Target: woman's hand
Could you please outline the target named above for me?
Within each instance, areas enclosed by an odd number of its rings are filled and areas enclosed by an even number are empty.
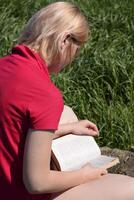
[[[77,122],[75,122],[64,124],[59,125],[59,127],[57,131],[55,132],[54,137],[54,138],[58,138],[59,137],[70,133],[78,135],[84,135],[99,136],[99,132],[97,126],[95,124],[88,120],[81,120]]]
[[[80,120],[80,121],[68,124],[69,127],[70,125],[71,132],[74,134],[81,135],[85,135],[98,136],[99,134],[99,132],[97,126],[95,124],[88,120]]]
[[[94,167],[89,163],[87,163],[87,164],[83,166],[80,170],[82,174],[82,183],[84,183],[91,180],[98,179],[99,179],[103,176],[109,173],[108,172],[106,169],[102,168],[98,168]]]

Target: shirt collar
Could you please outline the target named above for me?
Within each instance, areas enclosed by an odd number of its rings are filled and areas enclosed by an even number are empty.
[[[15,56],[15,54],[19,56],[21,56],[29,60],[30,61],[35,61],[35,59],[38,63],[38,64],[40,67],[41,68],[46,71],[44,72],[48,74],[47,75],[50,77],[49,71],[48,70],[48,66],[44,59],[40,56],[38,52],[36,52],[27,46],[25,45],[20,44],[22,45],[17,45],[13,47],[11,52],[13,56],[14,54]]]

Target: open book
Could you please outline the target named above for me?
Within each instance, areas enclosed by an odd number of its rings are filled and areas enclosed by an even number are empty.
[[[94,138],[94,137],[86,135],[79,135],[69,134],[55,139],[53,139],[52,144],[52,150],[51,165],[53,169],[61,171],[71,171],[79,169],[83,166],[88,162],[89,162],[95,167],[102,167],[106,169],[107,169],[119,163],[119,158],[117,157],[113,157],[102,155],[101,156],[101,151],[99,147]]]

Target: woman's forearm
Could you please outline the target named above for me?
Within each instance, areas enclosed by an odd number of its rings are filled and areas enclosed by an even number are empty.
[[[72,127],[70,124],[72,123],[67,123],[69,124],[65,124],[59,125],[59,126],[58,130],[56,130],[54,135],[54,139],[59,137],[73,132]]]
[[[84,178],[82,174],[82,171],[80,170],[73,171],[69,172],[65,172],[50,170],[50,172],[46,179],[44,181],[44,186],[43,188],[43,183],[42,181],[42,186],[39,191],[36,192],[39,193],[47,193],[60,192],[75,186],[82,184],[84,182]]]
[[[97,126],[93,123],[88,120],[79,120],[81,121],[66,123],[68,124],[61,124],[56,131],[54,135],[54,138],[58,138],[59,137],[70,133],[79,135],[86,134],[84,135],[98,136],[99,134],[99,132]]]

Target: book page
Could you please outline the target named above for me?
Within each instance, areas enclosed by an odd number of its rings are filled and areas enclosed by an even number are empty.
[[[117,164],[118,162],[119,164],[119,159],[116,157],[114,157],[102,155],[92,160],[89,160],[90,163],[95,167],[100,167],[98,168],[102,167],[106,169],[107,169]]]
[[[62,137],[56,139],[52,141],[52,150],[54,153],[60,165],[62,171],[67,171],[79,169],[90,160],[92,160],[100,156],[101,154],[101,153],[100,149],[95,140],[92,136],[84,135],[77,135],[69,134]]]

